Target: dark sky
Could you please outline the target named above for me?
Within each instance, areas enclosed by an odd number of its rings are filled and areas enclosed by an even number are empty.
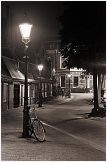
[[[14,15],[14,20],[17,24],[21,22],[23,18],[24,14],[25,10],[26,11],[29,18],[33,24],[34,32],[35,30],[36,37],[53,37],[57,36],[58,32],[61,27],[60,23],[57,20],[57,19],[63,12],[65,8],[64,1],[9,1],[5,2],[5,1],[2,3],[7,3],[10,7],[11,8]]]
[[[31,45],[35,52],[36,47],[38,50],[41,44],[45,41],[53,39],[54,40],[59,39],[55,37],[57,37],[59,32],[61,28],[61,24],[58,21],[58,17],[63,14],[66,9],[69,8],[70,10],[70,15],[68,11],[69,16],[65,14],[65,19],[63,15],[63,19],[65,24],[65,34],[68,40],[69,37],[70,39],[76,36],[76,34],[81,35],[82,40],[83,38],[84,28],[86,24],[87,25],[89,29],[90,32],[94,25],[91,25],[92,23],[89,23],[89,18],[86,17],[94,18],[93,17],[93,15],[98,21],[106,18],[104,17],[106,16],[100,16],[102,12],[101,11],[100,5],[99,4],[98,11],[98,16],[94,16],[92,10],[93,6],[93,3],[90,9],[89,5],[90,1],[2,1],[2,6],[6,4],[10,7],[11,15],[12,15],[13,25],[11,30],[15,41],[13,41],[14,45],[15,48],[19,48],[21,40],[21,35],[19,29],[19,24],[23,22],[24,15],[25,11],[26,11],[29,18],[33,25],[33,28],[31,34]],[[71,29],[74,25],[75,32]],[[2,17],[4,12],[4,10],[3,9],[2,12]],[[96,21],[93,21],[96,27]],[[98,37],[99,37],[99,32],[97,33]],[[99,1],[95,1],[95,3],[97,2]],[[100,26],[102,27],[102,23]],[[76,32],[79,31],[78,33]]]

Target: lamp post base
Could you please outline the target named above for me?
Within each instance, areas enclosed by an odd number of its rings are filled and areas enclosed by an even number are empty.
[[[23,114],[23,128],[22,137],[25,138],[29,137],[29,108],[25,109],[24,107]]]

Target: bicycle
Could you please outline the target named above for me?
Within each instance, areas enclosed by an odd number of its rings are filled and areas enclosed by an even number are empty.
[[[37,116],[37,109],[36,111],[35,106],[32,107],[34,108],[30,108],[29,106],[29,125],[28,129],[29,133],[29,136],[32,136],[33,133],[35,139],[40,142],[42,142],[46,141],[45,136],[46,131],[42,123],[43,122],[39,120]]]

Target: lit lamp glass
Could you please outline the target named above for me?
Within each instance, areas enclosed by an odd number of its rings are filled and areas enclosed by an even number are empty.
[[[26,45],[29,41],[30,43],[30,36],[31,30],[33,25],[28,23],[23,23],[19,25],[20,30],[22,38],[22,43],[23,41]]]
[[[68,74],[69,79],[71,76],[71,74]]]
[[[41,64],[39,65],[38,66],[38,70],[41,71],[42,71],[43,67],[43,65]]]

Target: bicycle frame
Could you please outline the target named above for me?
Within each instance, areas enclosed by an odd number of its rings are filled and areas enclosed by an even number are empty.
[[[38,118],[37,116],[37,112],[34,106],[33,108],[29,109],[29,134],[30,138],[33,132],[35,138],[40,142],[44,142],[45,140],[45,132],[46,132],[42,123]]]

